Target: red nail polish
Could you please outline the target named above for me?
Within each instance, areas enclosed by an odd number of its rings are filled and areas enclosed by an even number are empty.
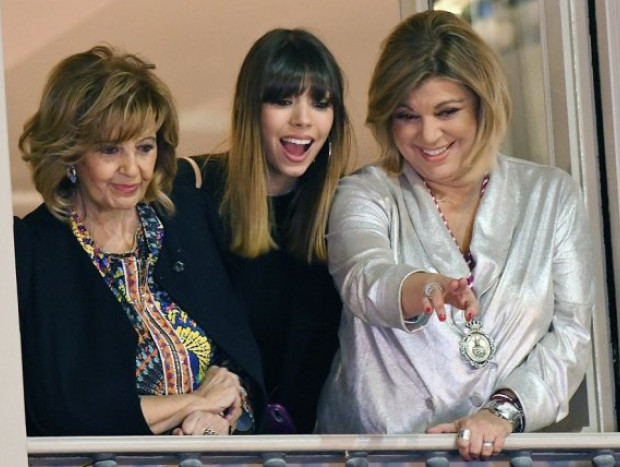
[[[429,306],[428,305],[425,309],[425,313],[427,314],[431,314],[432,312],[432,308]]]
[[[472,320],[473,316],[474,315],[470,312],[466,314],[466,319],[469,323]]]
[[[446,316],[444,315],[438,315],[440,321],[443,322],[446,320]]]

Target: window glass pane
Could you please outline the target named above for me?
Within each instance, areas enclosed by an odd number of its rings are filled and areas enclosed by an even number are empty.
[[[547,117],[545,108],[539,10],[537,0],[433,0],[433,9],[451,11],[468,21],[474,28],[501,56],[507,73],[513,105],[513,115],[502,150],[505,154],[546,164],[551,162],[547,150]]]

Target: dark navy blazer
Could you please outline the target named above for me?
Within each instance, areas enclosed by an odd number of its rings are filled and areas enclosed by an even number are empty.
[[[22,220],[16,218],[14,222],[18,290],[28,435],[139,435],[151,433],[142,413],[136,387],[136,355],[137,335],[124,310],[66,224],[59,221],[42,205]],[[252,381],[255,409],[260,412],[265,400],[259,352],[248,323],[246,314],[236,296],[222,259],[211,221],[217,215],[210,204],[193,189],[177,189],[173,195],[177,213],[171,217],[159,213],[165,229],[163,243],[155,269],[155,280],[206,332],[209,336]]]

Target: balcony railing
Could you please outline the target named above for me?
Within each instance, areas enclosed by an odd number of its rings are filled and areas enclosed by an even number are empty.
[[[211,465],[264,465],[270,467],[279,467],[297,465],[342,465],[348,467],[362,467],[367,465],[404,464],[414,463],[434,467],[441,467],[462,462],[454,445],[454,435],[342,435],[258,436],[205,437],[181,437],[165,436],[137,437],[62,437],[28,438],[27,445],[30,466],[79,466],[111,467],[133,465],[197,467]],[[620,460],[620,433],[526,433],[512,435],[507,439],[504,452],[493,459],[495,465],[529,466],[534,465],[580,465],[613,466]]]

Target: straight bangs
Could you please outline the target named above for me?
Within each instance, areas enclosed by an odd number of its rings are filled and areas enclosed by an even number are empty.
[[[135,99],[129,99],[124,102],[116,102],[99,112],[94,112],[92,122],[85,122],[85,133],[81,141],[89,141],[118,143],[136,138],[150,130],[156,133],[167,118],[164,111],[152,101],[142,102]]]
[[[274,61],[265,75],[262,97],[262,102],[268,102],[272,103],[288,97],[301,95],[309,89],[312,100],[326,102],[333,106],[333,100],[336,93],[337,85],[326,65],[323,58],[317,54],[311,54],[304,50],[297,49],[286,51]]]

